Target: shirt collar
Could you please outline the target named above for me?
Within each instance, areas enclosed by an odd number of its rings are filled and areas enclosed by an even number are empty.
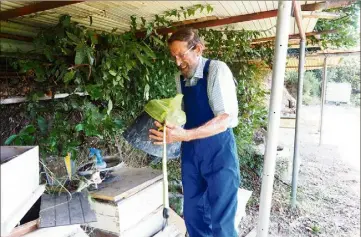
[[[205,58],[201,56],[200,56],[198,65],[197,66],[194,76],[190,79],[196,78],[200,78],[199,79],[203,78],[203,73],[205,64],[207,60],[207,58]],[[186,80],[186,78],[183,79]]]
[[[206,61],[206,59],[204,57],[200,56],[199,62],[197,66],[196,71],[193,77],[196,78],[203,78],[203,74],[204,68]]]

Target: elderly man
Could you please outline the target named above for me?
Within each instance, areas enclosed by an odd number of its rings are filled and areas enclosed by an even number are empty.
[[[177,90],[184,95],[183,106],[187,120],[184,128],[167,123],[167,143],[182,141],[181,154],[182,179],[184,195],[184,217],[188,234],[192,237],[237,237],[234,221],[237,205],[237,193],[240,181],[237,150],[232,128],[238,125],[238,105],[235,85],[232,74],[228,66],[223,61],[212,60],[202,57],[203,44],[195,31],[189,28],[184,28],[172,34],[168,41],[169,50],[181,74],[176,78]],[[163,134],[154,129],[150,129],[150,137],[157,144],[162,144]],[[161,127],[160,123],[156,122],[156,127]]]

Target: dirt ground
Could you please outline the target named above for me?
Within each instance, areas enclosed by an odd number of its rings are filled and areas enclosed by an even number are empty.
[[[325,110],[325,115],[323,135],[323,145],[319,147],[319,128],[320,106],[304,106],[302,112],[300,142],[300,153],[301,161],[299,177],[297,201],[297,210],[290,210],[290,183],[282,181],[276,176],[274,188],[270,223],[269,236],[328,236],[347,237],[360,236],[360,107],[326,105]],[[255,191],[251,201],[248,206],[247,215],[241,222],[239,236],[245,236],[257,225],[258,217],[258,195]],[[287,128],[280,128],[279,143],[293,150],[294,130]],[[276,174],[280,174],[280,166],[278,164]]]

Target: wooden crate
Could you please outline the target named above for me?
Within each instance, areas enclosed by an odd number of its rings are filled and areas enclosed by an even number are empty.
[[[154,236],[158,234],[161,234],[161,230],[164,219],[163,218],[163,207],[161,206],[144,218],[134,226],[120,234],[115,233],[98,229],[93,230],[95,234],[93,237],[120,237],[118,236],[125,237],[147,237]],[[169,213],[168,226],[171,227],[171,233],[176,233],[181,237],[185,237],[186,231],[186,227],[183,219],[176,213],[171,209],[169,209]]]
[[[99,229],[116,234],[120,236],[127,236],[126,231],[135,227],[145,218],[149,216],[161,206],[163,202],[162,195],[163,191],[162,182],[162,175],[160,171],[149,168],[123,168],[123,169],[113,172],[113,175],[120,176],[118,180],[99,190],[91,193],[91,196],[96,200],[91,205],[97,216],[97,222],[91,223],[90,226]]]
[[[23,236],[24,237],[89,237],[83,230],[80,226],[81,225],[68,225],[66,226],[61,226],[46,228],[41,228],[34,231]]]
[[[283,128],[295,128],[295,126],[296,118],[294,117],[281,117],[280,120],[280,127]]]
[[[38,146],[1,146],[1,192],[1,235],[8,235],[11,231],[42,194],[45,189],[45,185],[39,185],[39,153]]]

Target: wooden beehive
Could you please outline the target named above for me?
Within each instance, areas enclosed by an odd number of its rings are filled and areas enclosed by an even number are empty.
[[[11,231],[38,199],[43,193],[45,189],[45,185],[39,185],[39,151],[38,146],[2,146],[0,150],[1,158],[1,235],[8,235]]]
[[[97,222],[89,224],[90,226],[114,233],[121,236],[129,236],[125,233],[134,227],[140,224],[141,220],[152,214],[154,212],[162,205],[162,176],[160,171],[147,168],[124,168],[113,173],[113,174],[119,177],[118,181],[111,183],[98,191],[92,192],[91,195],[95,200],[92,204],[93,208],[97,216]]]

